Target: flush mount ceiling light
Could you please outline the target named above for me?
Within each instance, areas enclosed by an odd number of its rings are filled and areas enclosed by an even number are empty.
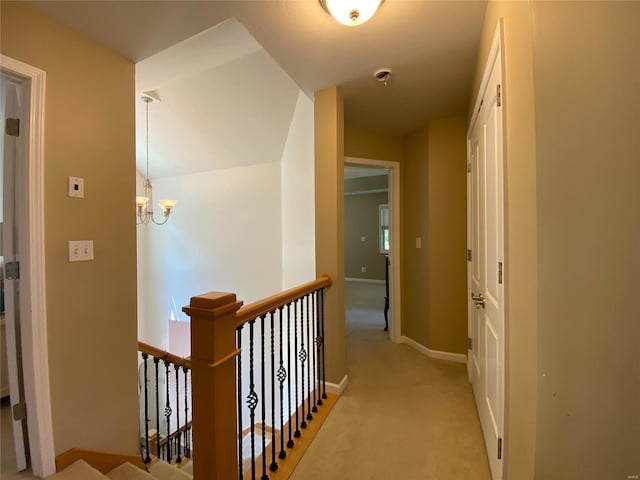
[[[322,7],[338,22],[348,26],[355,26],[363,24],[371,18],[384,0],[319,0]]]

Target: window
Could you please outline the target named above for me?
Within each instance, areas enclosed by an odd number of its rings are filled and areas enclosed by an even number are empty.
[[[389,251],[389,209],[387,204],[379,205],[379,225],[380,229],[379,236],[379,245],[380,253],[387,254]]]

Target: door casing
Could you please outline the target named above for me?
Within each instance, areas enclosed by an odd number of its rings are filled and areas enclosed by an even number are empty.
[[[401,293],[400,282],[401,276],[400,251],[400,165],[398,162],[370,159],[355,157],[344,157],[344,164],[363,167],[371,167],[384,168],[388,169],[389,175],[390,231],[390,249],[389,253],[390,267],[390,338],[392,342],[399,343],[402,341],[401,326],[402,319],[401,314]]]
[[[27,206],[22,217],[17,219],[24,230],[20,246],[21,254],[21,304],[29,307],[21,309],[22,348],[25,396],[28,413],[27,422],[32,472],[40,478],[55,474],[55,456],[52,421],[48,357],[45,276],[44,209],[44,125],[46,72],[4,55],[0,55],[0,67],[3,73],[21,80],[24,96],[23,104],[25,111],[23,118],[29,119],[20,126],[24,137],[23,158],[18,160],[26,162],[27,172],[18,188]]]

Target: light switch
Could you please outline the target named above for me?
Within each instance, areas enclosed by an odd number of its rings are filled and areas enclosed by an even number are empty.
[[[69,176],[68,179],[68,196],[78,198],[84,198],[84,178],[74,177]]]
[[[87,261],[94,260],[94,246],[92,240],[86,240],[82,241],[68,241],[69,257],[69,261],[72,262],[83,261]]]
[[[416,237],[415,241],[415,245],[417,249],[420,249],[421,247],[421,237]]]
[[[365,236],[361,236],[360,239],[361,242],[366,242],[366,238]]]

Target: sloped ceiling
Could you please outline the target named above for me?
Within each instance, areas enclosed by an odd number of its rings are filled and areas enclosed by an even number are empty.
[[[145,91],[160,99],[149,104],[149,166],[151,178],[190,174],[212,170],[280,161],[287,138],[297,98],[300,92],[299,88],[252,36],[236,20],[231,19],[140,62],[136,67],[136,80],[138,97]],[[140,172],[145,172],[146,152],[145,103],[137,99],[137,167]]]

